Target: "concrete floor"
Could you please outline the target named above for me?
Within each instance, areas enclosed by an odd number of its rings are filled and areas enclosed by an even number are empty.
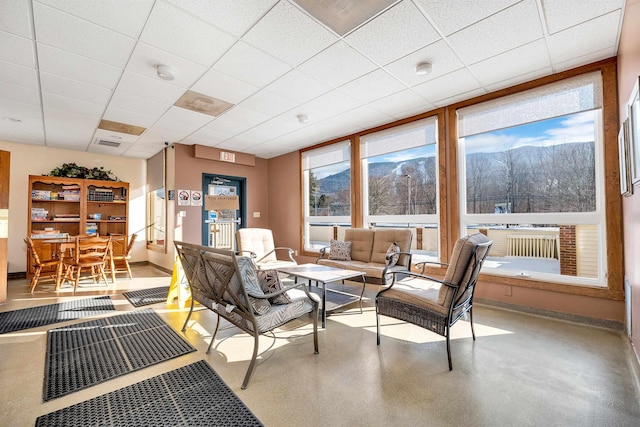
[[[202,359],[208,362],[266,426],[451,426],[640,426],[640,395],[635,358],[626,337],[620,332],[478,305],[474,312],[477,340],[473,343],[467,322],[460,322],[453,328],[452,353],[454,369],[448,372],[445,343],[442,337],[392,319],[384,318],[381,346],[376,347],[374,297],[378,287],[370,284],[365,293],[366,300],[363,315],[355,306],[328,318],[326,329],[319,332],[320,354],[313,354],[310,319],[293,322],[274,337],[264,336],[260,342],[261,356],[248,388],[240,389],[252,351],[253,339],[230,327],[221,331],[210,356],[205,353],[215,322],[215,315],[202,308],[195,312],[185,335],[198,351],[48,402],[42,403],[42,393],[47,327],[0,335],[0,426],[33,426],[38,416],[120,388]],[[171,277],[151,267],[135,266],[133,280],[121,279],[109,289],[91,284],[79,287],[76,298],[109,294],[119,312],[135,310],[121,294],[125,290],[169,285]],[[8,303],[0,306],[0,312],[73,298],[70,291],[54,292],[49,284],[40,286],[34,295],[29,294],[26,280],[11,280]],[[188,310],[160,303],[150,307],[179,332]]]

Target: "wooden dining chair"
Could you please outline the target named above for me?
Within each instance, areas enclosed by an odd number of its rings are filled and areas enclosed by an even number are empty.
[[[24,240],[27,246],[27,250],[30,256],[31,265],[35,271],[30,283],[30,291],[33,295],[36,286],[41,279],[41,275],[44,270],[50,272],[46,277],[42,278],[42,280],[49,280],[57,284],[57,273],[60,261],[59,258],[53,257],[45,259],[42,259],[34,245],[33,241],[30,237],[26,237]]]
[[[83,270],[90,273],[95,284],[101,279],[104,280],[105,285],[108,286],[105,270],[111,248],[111,237],[102,237],[94,236],[92,237],[79,237],[76,239],[72,258],[66,261],[68,272],[65,276],[70,277],[74,282],[74,289],[73,287],[74,296]]]
[[[112,237],[112,251],[109,262],[107,264],[107,272],[111,274],[113,283],[115,281],[115,275],[119,273],[127,273],[129,278],[132,279],[132,273],[129,262],[131,258],[131,254],[137,235],[135,232],[130,238],[127,245],[126,236],[118,236],[118,238]],[[126,246],[121,253],[116,253],[116,244],[122,245],[126,244]]]

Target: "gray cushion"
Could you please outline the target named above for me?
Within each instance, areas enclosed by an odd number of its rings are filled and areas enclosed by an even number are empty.
[[[278,273],[276,270],[257,270],[257,274],[259,283],[262,290],[267,294],[277,291],[281,290],[282,287]],[[286,293],[277,296],[269,299],[270,303],[275,304],[287,304],[291,302],[291,300]]]
[[[395,253],[395,255],[391,256],[388,261],[388,267],[392,267],[396,265],[398,261],[399,257],[400,248],[398,244],[395,242],[391,244],[387,250],[386,255],[388,256]]]
[[[254,264],[250,257],[237,257],[238,268],[242,277],[242,281],[244,282],[246,292],[255,296],[265,295],[260,285]],[[269,312],[271,305],[267,298],[255,298],[249,295],[249,299],[254,312],[259,315],[263,315]]]

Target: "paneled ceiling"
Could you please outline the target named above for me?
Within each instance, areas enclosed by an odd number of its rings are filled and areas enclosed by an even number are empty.
[[[616,55],[625,0],[351,0],[0,0],[0,140],[136,158],[150,158],[168,143],[199,144],[269,158],[543,76]],[[156,65],[167,65],[176,71],[172,81],[159,79]],[[417,75],[414,67],[421,62],[432,63],[431,74]],[[174,105],[188,90],[190,110]]]

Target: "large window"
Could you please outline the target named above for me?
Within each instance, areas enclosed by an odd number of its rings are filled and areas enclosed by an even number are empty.
[[[576,284],[605,285],[606,267],[603,156],[602,101],[600,72],[580,76],[458,110],[459,181],[462,235],[477,232],[485,233],[495,242],[485,269],[498,274],[553,280]]]
[[[316,149],[302,152],[303,185],[304,233],[304,250],[317,250],[322,247],[327,246],[332,238],[342,238],[343,230],[351,226],[351,184],[350,141],[345,141]]]
[[[361,136],[360,150],[362,177],[362,201],[363,223],[365,227],[407,227],[413,230],[412,250],[417,261],[424,259],[438,258],[439,249],[437,132],[437,119],[432,117],[405,125]]]

